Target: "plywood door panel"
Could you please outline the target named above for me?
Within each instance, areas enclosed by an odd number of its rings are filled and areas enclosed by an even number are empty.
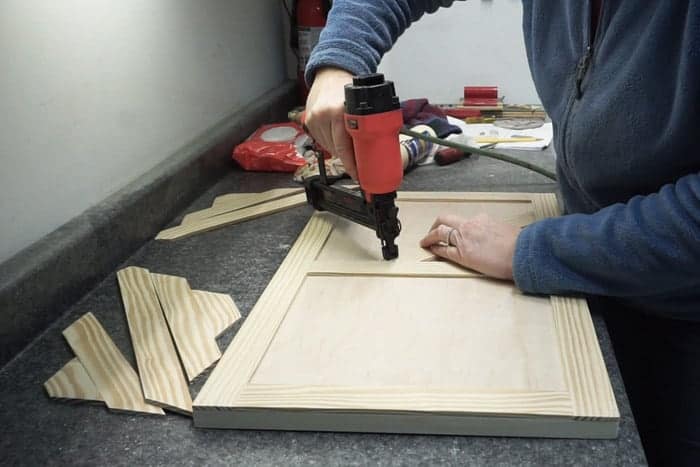
[[[486,279],[476,273],[442,261],[425,261],[425,253],[417,244],[440,211],[471,215],[482,211],[520,225],[558,214],[553,195],[521,194],[400,193],[400,216],[403,225],[399,259],[382,262],[375,233],[328,214],[316,213],[295,244],[194,403],[195,425],[222,428],[367,431],[567,437],[615,437],[619,416],[585,301],[561,297],[526,297],[508,283]]]
[[[283,304],[291,301],[296,291],[303,281],[303,274],[320,250],[331,229],[331,225],[315,215],[307,225],[261,296],[236,337],[229,346],[199,394],[197,400],[204,401],[204,405],[225,406],[235,403],[236,397],[247,382],[265,349],[273,337],[276,329],[283,317],[283,313],[266,313],[265,309],[282,310],[277,304]]]
[[[514,392],[530,390],[565,391],[565,383],[559,355],[550,351],[557,345],[552,313],[547,306],[548,299],[523,295],[505,283],[479,278],[468,280],[457,278],[365,277],[306,277],[267,351],[250,380],[251,384],[379,387],[392,386],[448,388],[468,388],[479,392],[508,389]]]
[[[481,273],[470,269],[464,268],[450,262],[431,256],[426,256],[426,259],[416,262],[408,262],[401,259],[393,260],[389,263],[382,263],[376,260],[354,261],[339,260],[335,261],[319,260],[313,262],[308,271],[308,275],[331,276],[335,275],[344,276],[350,274],[354,276],[414,277],[483,277]]]
[[[530,201],[518,202],[496,200],[491,202],[462,200],[456,201],[440,200],[436,201],[411,199],[403,197],[397,203],[399,210],[399,217],[402,221],[402,230],[397,242],[400,262],[415,262],[432,256],[430,252],[419,247],[419,240],[426,235],[437,215],[450,213],[466,216],[472,216],[486,212],[499,219],[523,226],[535,220]],[[328,239],[328,246],[321,251],[318,259],[326,261],[381,261],[382,257],[374,232],[360,225],[341,218],[332,219],[334,227]],[[411,223],[405,220],[412,219]]]

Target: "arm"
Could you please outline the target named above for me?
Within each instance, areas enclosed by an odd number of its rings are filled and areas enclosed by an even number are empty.
[[[416,21],[425,13],[432,13],[442,6],[450,6],[454,0],[335,0],[329,13],[326,27],[322,31],[318,45],[314,49],[306,69],[306,80],[311,85],[314,80],[316,71],[324,67],[341,68],[355,75],[375,72],[381,58],[393,45],[399,36],[410,26],[411,22]]]
[[[483,216],[467,219],[451,216],[440,216],[420,244],[440,256],[493,277],[512,280],[526,293],[599,295],[652,301],[683,302],[683,297],[697,296],[700,292],[700,174],[690,174],[652,194],[634,197],[624,204],[614,204],[590,215],[574,214],[535,222],[521,231],[514,227]]]
[[[691,174],[663,187],[656,193],[632,198],[625,204],[611,205],[591,215],[570,215],[538,222],[524,229],[518,237],[513,260],[513,273],[516,284],[525,292],[552,294],[579,293],[623,297],[651,297],[678,293],[700,285],[700,174]]]
[[[318,44],[314,49],[306,69],[306,80],[311,86],[306,105],[306,127],[319,145],[341,159],[348,174],[356,180],[356,173],[352,141],[345,129],[343,120],[344,108],[344,85],[352,82],[352,75],[374,72],[383,54],[388,51],[401,33],[426,12],[433,12],[441,6],[449,6],[453,0],[335,0]]]

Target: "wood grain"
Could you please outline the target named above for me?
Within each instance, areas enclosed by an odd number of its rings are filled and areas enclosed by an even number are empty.
[[[241,314],[232,298],[229,295],[205,291],[193,290],[192,295],[195,302],[195,307],[207,317],[213,340],[219,336],[239,319],[241,318]]]
[[[73,358],[43,384],[49,397],[57,399],[105,403],[81,362],[77,358]],[[200,309],[210,322],[217,337],[238,320],[241,316],[233,300],[229,295],[211,292],[195,290],[193,293]]]
[[[199,393],[195,402],[198,406],[225,407],[234,404],[240,392],[246,384],[285,314],[283,304],[289,302],[304,279],[303,273],[320,250],[331,229],[331,225],[324,217],[313,216],[291,249],[289,254],[261,296],[222,358]]]
[[[540,392],[536,391],[510,392],[505,393],[491,392],[476,392],[468,388],[434,389],[418,389],[414,386],[390,386],[377,388],[342,386],[325,386],[261,385],[247,386],[236,403],[242,407],[261,407],[297,409],[303,408],[345,410],[359,410],[370,412],[375,410],[390,411],[406,410],[408,406],[412,412],[469,412],[475,414],[525,415],[547,415],[570,416],[574,413],[569,393],[562,391]]]
[[[271,214],[306,204],[306,197],[305,193],[301,193],[249,207],[226,213],[210,218],[194,220],[186,224],[174,227],[161,231],[156,238],[158,240],[173,240],[208,231]]]
[[[104,401],[97,388],[78,358],[73,358],[44,383],[45,388],[49,397],[58,399],[91,401],[96,402],[104,402]]]
[[[217,196],[213,201],[211,207],[219,206],[225,204],[230,203],[234,205],[240,201],[258,193],[242,192],[244,193],[230,193]]]
[[[483,278],[455,278],[371,277],[348,275],[307,277],[298,290],[264,355],[249,381],[250,385],[303,385],[341,387],[360,386],[374,388],[393,386],[424,388],[462,388],[481,393],[492,391],[566,391],[566,386],[559,354],[551,351],[558,343],[551,314],[547,298],[524,295],[507,283]]]
[[[221,195],[216,197],[213,203],[213,206],[227,205],[235,205],[241,201],[246,197],[245,202],[249,199],[262,199],[262,201],[270,201],[275,199],[303,192],[304,188],[298,188],[278,188],[259,193],[234,193]]]
[[[200,219],[205,219],[263,203],[303,192],[304,188],[280,188],[270,190],[260,193],[236,193],[218,196],[214,201],[212,207],[190,213],[183,217],[182,224],[187,224]]]
[[[555,310],[554,316],[563,363],[563,367],[567,378],[567,386],[571,392],[577,417],[590,420],[601,419],[619,419],[619,413],[600,349],[594,327],[585,301],[564,297],[554,297],[550,299]]]
[[[144,396],[146,401],[164,408],[188,415],[192,414],[192,401],[184,374],[157,296],[149,271],[139,267],[128,267],[117,272],[118,279],[140,377]]]
[[[534,199],[533,208],[536,219],[539,220],[551,217],[557,217],[560,212],[556,197],[551,194],[537,194]]]
[[[374,233],[329,214],[315,213],[194,402],[195,425],[204,427],[563,437],[615,438],[620,417],[587,308],[583,299],[528,297],[506,283],[489,280],[448,263],[424,261],[425,253],[416,243],[441,211],[469,215],[481,212],[521,225],[558,214],[556,200],[552,194],[399,193],[400,216],[403,224],[401,255],[393,262],[382,261]]]
[[[192,292],[185,278],[160,274],[151,274],[161,305],[188,379],[190,382],[212,365],[222,356],[213,336],[215,331],[211,328],[208,320],[202,319],[202,313],[197,311]]]
[[[62,332],[73,351],[85,368],[90,378],[94,383],[99,393],[109,408],[116,411],[121,411],[163,415],[164,411],[160,407],[147,403],[144,399],[137,374],[131,366],[92,313],[87,313]]]

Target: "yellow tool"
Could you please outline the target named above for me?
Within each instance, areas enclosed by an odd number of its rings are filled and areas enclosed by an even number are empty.
[[[495,117],[491,116],[480,116],[478,117],[467,117],[464,119],[465,123],[470,124],[494,123],[495,123],[496,119]]]

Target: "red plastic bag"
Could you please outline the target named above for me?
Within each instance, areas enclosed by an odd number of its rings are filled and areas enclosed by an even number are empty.
[[[308,137],[300,126],[292,122],[276,124],[264,125],[259,128],[242,143],[234,149],[232,157],[244,170],[254,171],[294,172],[298,167],[303,166],[306,162],[302,156]]]

